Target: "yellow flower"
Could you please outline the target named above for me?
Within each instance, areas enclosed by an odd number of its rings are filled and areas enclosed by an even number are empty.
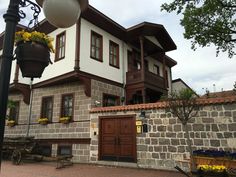
[[[16,122],[13,120],[8,120],[7,123],[10,124],[14,124]]]
[[[17,123],[13,120],[9,120],[8,118],[6,125],[9,126],[13,126]]]
[[[30,41],[31,34],[27,32],[26,32],[24,33],[23,34],[23,39],[26,41]]]
[[[39,118],[38,121],[39,122],[37,123],[48,122],[48,118]]]
[[[69,121],[70,119],[70,117],[60,117],[59,120],[59,122]]]
[[[198,164],[197,169],[204,171],[211,171],[218,172],[222,172],[227,169],[226,168],[226,167],[222,165],[199,165]]]
[[[23,42],[36,42],[41,43],[48,47],[48,48],[50,52],[54,52],[53,42],[53,38],[52,38],[48,36],[44,33],[43,33],[36,31],[30,32],[26,32],[23,30],[21,31],[19,31],[15,33],[15,44],[18,45],[18,43]]]

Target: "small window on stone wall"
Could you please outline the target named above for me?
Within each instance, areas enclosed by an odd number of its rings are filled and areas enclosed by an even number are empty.
[[[44,156],[50,157],[52,153],[52,146],[50,145],[40,145],[40,154]]]
[[[72,94],[64,94],[66,95],[62,95],[61,111],[61,117],[69,117],[71,118],[70,121],[73,120],[73,116],[74,102],[74,95]]]
[[[103,107],[114,106],[120,105],[120,97],[118,96],[107,94],[103,94]]]
[[[58,145],[58,150],[57,154],[60,155],[72,155],[72,145]]]

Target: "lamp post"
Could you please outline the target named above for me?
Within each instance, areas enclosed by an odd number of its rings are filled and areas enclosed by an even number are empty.
[[[34,19],[37,23],[37,18],[41,10],[39,6],[29,0],[10,0],[7,12],[3,17],[4,17],[6,24],[3,45],[2,60],[0,70],[0,164],[1,166],[2,155],[2,151],[4,135],[5,127],[5,121],[7,106],[8,95],[10,79],[11,69],[13,57],[14,42],[15,36],[16,25],[17,25],[21,18],[25,18],[26,14],[19,8],[31,5],[31,9],[34,10]],[[68,8],[71,8],[71,2],[78,6],[78,8],[82,7],[81,10],[76,10],[79,12],[85,10],[88,5],[88,0],[36,0],[39,5],[47,9],[47,4],[50,4],[50,7],[54,7],[54,11],[58,11],[57,6],[61,4],[58,2],[65,2],[63,7],[66,11],[65,12],[71,11],[66,8],[66,2],[70,2]],[[60,20],[53,24],[59,27],[68,27],[76,23],[79,14],[77,14],[76,18],[70,21],[70,24],[65,24],[61,23],[57,25]],[[49,22],[53,23],[53,21],[58,19],[52,15],[58,15],[55,13],[49,15],[51,19]],[[59,11],[60,14],[59,19],[64,16],[63,11]]]

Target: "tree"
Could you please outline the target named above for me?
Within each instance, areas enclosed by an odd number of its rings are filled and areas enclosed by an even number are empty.
[[[171,93],[169,97],[166,99],[167,103],[167,106],[166,111],[169,111],[180,120],[183,126],[185,133],[187,141],[187,144],[190,155],[190,157],[192,165],[192,169],[194,170],[196,169],[196,165],[195,162],[192,157],[193,157],[192,144],[190,138],[188,126],[188,122],[191,121],[189,120],[196,116],[199,110],[199,104],[197,104],[196,99],[195,92],[190,89],[186,88],[181,90],[177,93],[175,92]]]
[[[184,37],[187,39],[192,39],[192,49],[196,49],[197,44],[201,47],[209,46],[213,43],[216,47],[216,55],[218,56],[219,52],[227,52],[230,59],[236,54],[234,49],[236,44],[236,0],[174,0],[173,2],[168,4],[166,3],[162,4],[162,10],[169,12],[177,11],[177,14],[183,13],[183,17],[181,20],[181,24],[185,29]]]

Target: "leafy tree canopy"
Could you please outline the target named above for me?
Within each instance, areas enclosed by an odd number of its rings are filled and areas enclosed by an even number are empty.
[[[177,14],[183,13],[183,17],[181,20],[181,24],[185,29],[184,37],[187,39],[192,39],[192,49],[196,49],[197,44],[201,47],[209,46],[213,43],[216,47],[216,53],[218,57],[219,52],[228,52],[228,56],[231,58],[236,54],[235,50],[236,40],[236,0],[175,0],[171,3],[166,3],[162,4],[162,10],[166,10],[168,12],[177,11]]]

